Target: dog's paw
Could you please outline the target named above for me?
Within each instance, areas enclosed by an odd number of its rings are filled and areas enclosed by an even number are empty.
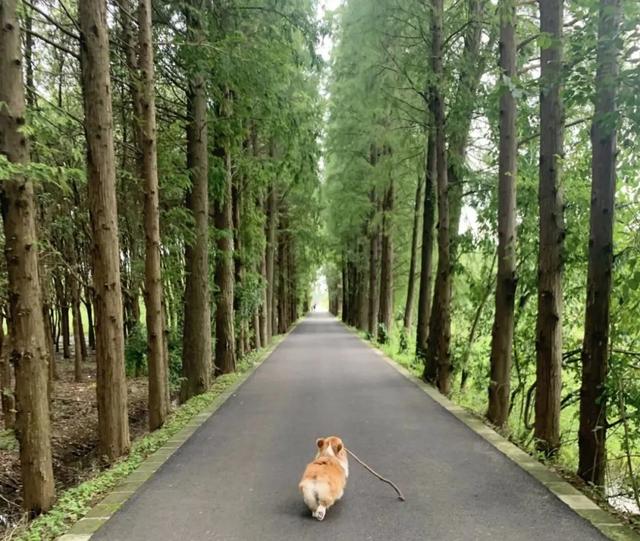
[[[321,521],[325,518],[326,510],[324,507],[319,507],[313,515],[317,520]]]

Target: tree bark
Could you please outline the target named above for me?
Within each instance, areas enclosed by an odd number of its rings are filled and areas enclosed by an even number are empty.
[[[73,323],[74,345],[74,378],[75,382],[79,383],[83,381],[83,363],[85,360],[82,353],[81,322],[79,292],[78,294],[79,285],[75,281],[75,279],[71,278],[74,282],[71,286],[72,290],[72,313]]]
[[[89,288],[87,288],[84,302],[87,314],[88,328],[88,338],[89,348],[95,351],[96,344],[95,343],[95,331],[93,317],[93,297],[92,293]]]
[[[562,274],[564,236],[563,201],[560,176],[560,161],[563,155],[563,107],[561,95],[563,0],[540,0],[540,30],[552,40],[549,46],[541,49],[540,132],[539,196],[538,305],[537,323],[536,358],[535,436],[537,449],[549,456],[556,453],[560,445],[560,424],[562,352],[562,313],[563,309]]]
[[[276,242],[276,231],[278,216],[276,185],[272,182],[268,187],[268,191],[266,205],[267,220],[266,227],[266,252],[267,306],[266,314],[267,326],[267,344],[271,341],[273,335],[276,330],[273,326],[275,309],[274,306],[275,297],[274,290],[274,277],[275,255],[277,247]]]
[[[201,71],[197,71],[190,75],[188,92],[187,157],[187,165],[190,172],[191,184],[186,203],[195,220],[195,237],[192,243],[187,246],[185,252],[185,267],[186,279],[184,299],[183,349],[183,381],[181,389],[181,401],[185,402],[190,398],[208,390],[210,383],[212,349],[209,282],[209,227],[207,123],[207,101],[205,76]],[[188,33],[196,45],[205,42],[200,19],[202,13],[196,13],[190,8],[187,13],[187,21]],[[198,5],[193,4],[192,9],[198,9]]]
[[[0,201],[3,220],[8,284],[10,349],[7,355],[15,369],[16,433],[20,446],[20,459],[22,478],[23,508],[32,516],[48,510],[54,501],[54,484],[50,435],[49,404],[47,395],[49,355],[42,316],[42,304],[39,275],[33,187],[28,176],[17,175],[3,181],[0,194]],[[14,164],[27,165],[29,161],[29,143],[22,129],[25,123],[25,102],[19,29],[15,0],[4,0],[0,5],[0,102],[0,153]]]
[[[417,314],[416,345],[416,357],[426,365],[427,346],[429,331],[429,324],[431,313],[432,294],[431,292],[433,257],[435,210],[435,187],[437,176],[436,163],[435,130],[430,128],[427,138],[426,150],[425,181],[425,191],[423,205],[421,265]],[[424,379],[435,381],[435,371]]]
[[[127,405],[127,392],[124,357],[123,310],[119,263],[120,259],[116,195],[115,157],[113,143],[113,126],[109,56],[109,39],[105,0],[84,0],[78,4],[81,35],[81,73],[87,146],[87,165],[88,195],[92,234],[92,250],[96,327],[97,388],[99,440],[101,452],[112,460],[126,453],[130,445]]]
[[[392,215],[394,208],[394,184],[393,179],[391,179],[385,193],[383,204],[381,255],[380,286],[380,299],[379,322],[383,328],[379,328],[378,336],[378,340],[383,343],[387,340],[388,336],[392,328],[393,316],[393,243],[391,227],[392,223]]]
[[[59,307],[61,324],[61,328],[63,347],[63,358],[68,360],[71,356],[70,351],[70,335],[71,333],[69,315],[69,308],[67,296],[68,284],[70,277],[65,274],[65,285],[61,287],[60,305]]]
[[[420,223],[420,212],[422,204],[422,197],[423,181],[420,177],[417,183],[414,207],[411,247],[410,261],[408,277],[407,295],[403,320],[403,325],[406,330],[410,330],[412,323],[414,298],[415,296],[415,284],[418,243]]]
[[[216,298],[215,321],[215,358],[216,374],[227,374],[235,371],[236,365],[235,333],[234,326],[234,247],[232,201],[232,190],[231,159],[226,141],[220,141],[213,153],[220,159],[222,171],[220,177],[221,184],[218,188],[219,199],[213,203],[214,224],[216,229],[217,255],[215,269]],[[225,116],[224,110],[220,116]]]
[[[372,190],[370,197],[372,208],[372,216],[369,237],[369,267],[368,324],[367,329],[370,336],[377,337],[377,329],[379,312],[380,294],[380,284],[379,280],[380,262],[380,228],[376,218],[379,204],[374,190]]]
[[[156,123],[154,59],[152,37],[152,13],[151,0],[139,0],[138,9],[138,72],[134,86],[134,98],[137,104],[137,142],[139,146],[139,173],[143,183],[144,195],[145,268],[144,285],[144,296],[146,312],[147,344],[149,422],[150,431],[159,428],[165,423],[169,411],[168,394],[168,375],[164,344],[165,334],[160,246],[161,246],[159,199],[159,185],[157,163],[157,128]]]
[[[516,284],[516,184],[517,158],[516,103],[511,86],[516,80],[516,40],[515,33],[516,15],[513,0],[501,0],[500,35],[500,68],[504,79],[500,97],[500,131],[499,154],[498,209],[498,264],[494,322],[492,336],[490,366],[489,403],[487,417],[495,426],[504,426],[508,420],[510,393],[510,378],[512,359],[512,347],[514,327],[514,311]]]
[[[589,246],[585,329],[582,352],[582,377],[580,398],[579,453],[578,475],[586,481],[601,487],[604,483],[606,464],[606,415],[607,397],[605,391],[608,369],[609,330],[613,255],[613,233],[616,179],[617,131],[617,109],[619,38],[619,30],[622,13],[620,0],[601,0],[599,10],[595,111],[591,131],[592,155],[592,179]]]
[[[442,94],[443,74],[442,42],[443,38],[443,0],[432,0],[432,70],[435,81],[431,88],[431,112],[435,127],[435,144],[438,210],[438,263],[433,302],[438,308],[430,317],[424,376],[427,381],[436,383],[441,393],[449,395],[451,374],[450,350],[449,352],[451,319],[450,310],[451,288],[450,240],[449,228],[450,224],[449,209],[444,98]]]

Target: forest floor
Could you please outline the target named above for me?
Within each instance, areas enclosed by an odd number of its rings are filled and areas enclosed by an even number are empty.
[[[76,486],[107,466],[97,453],[98,436],[97,431],[96,376],[95,357],[91,354],[84,367],[84,382],[78,384],[74,380],[74,366],[73,359],[63,359],[62,356],[56,359],[58,378],[55,382],[51,404],[52,420],[52,446],[54,474],[58,490]],[[21,477],[17,442],[11,432],[3,431],[0,435],[0,540],[5,530],[22,519],[21,506]],[[130,428],[132,440],[147,432],[147,378],[128,378],[128,403]],[[0,426],[4,426],[4,420],[0,414]]]

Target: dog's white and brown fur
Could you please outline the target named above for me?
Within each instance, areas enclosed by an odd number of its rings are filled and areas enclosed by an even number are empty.
[[[328,509],[337,501],[342,498],[349,472],[347,454],[342,440],[334,435],[316,440],[318,450],[314,461],[307,465],[299,485],[306,504],[312,512],[313,517],[319,520],[323,520]]]

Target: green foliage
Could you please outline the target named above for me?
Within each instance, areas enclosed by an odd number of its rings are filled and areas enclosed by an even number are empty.
[[[146,329],[139,321],[134,327],[128,336],[125,345],[125,363],[126,373],[128,377],[140,377],[147,374],[147,336]]]

